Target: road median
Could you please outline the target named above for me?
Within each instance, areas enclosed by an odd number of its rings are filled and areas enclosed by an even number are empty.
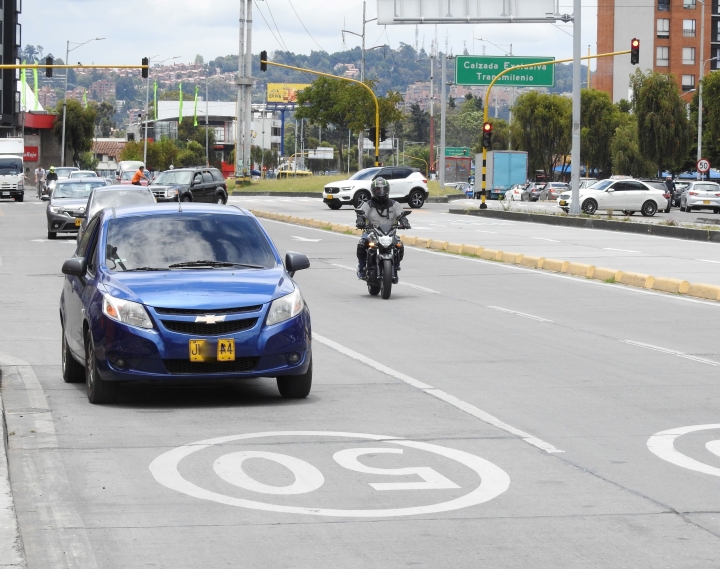
[[[563,274],[573,277],[590,279],[684,296],[696,297],[707,300],[720,301],[720,286],[701,283],[690,283],[686,280],[651,275],[602,267],[562,260],[529,256],[516,252],[509,252],[472,245],[458,244],[411,236],[399,235],[405,245],[444,253],[474,257],[484,260],[520,266],[527,268]],[[354,227],[335,223],[321,222],[311,219],[255,210],[249,210],[257,217],[346,234],[361,235],[362,231]]]

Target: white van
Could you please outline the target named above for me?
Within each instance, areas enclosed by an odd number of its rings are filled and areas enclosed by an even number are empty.
[[[145,167],[144,162],[140,161],[119,161],[116,172],[116,183],[120,184],[121,179],[123,172],[131,171],[136,172],[141,166]]]

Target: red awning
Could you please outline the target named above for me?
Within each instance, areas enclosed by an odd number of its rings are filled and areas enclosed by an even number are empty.
[[[25,112],[24,115],[24,124],[26,128],[47,129],[52,129],[57,115],[53,114]]]

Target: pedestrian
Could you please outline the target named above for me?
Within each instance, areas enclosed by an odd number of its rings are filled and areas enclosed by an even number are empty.
[[[133,177],[131,181],[132,185],[136,185],[138,186],[142,185],[141,182],[142,178],[147,180],[147,178],[144,173],[145,168],[144,166],[140,166],[138,170]]]
[[[676,194],[676,186],[671,175],[668,175],[664,183],[668,193],[670,194],[671,205],[677,205],[677,202],[679,202],[679,198]]]
[[[36,189],[37,187],[37,195],[38,199],[42,198],[44,184],[45,184],[46,175],[46,171],[43,169],[41,164],[38,164],[38,167],[34,170]]]

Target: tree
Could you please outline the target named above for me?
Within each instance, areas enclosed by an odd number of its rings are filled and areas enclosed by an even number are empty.
[[[197,65],[203,65],[204,63],[204,59],[202,55],[198,54],[197,54],[195,58],[194,63]]]
[[[204,165],[206,161],[204,148],[198,143],[194,141],[190,141],[185,148],[178,153],[177,160],[177,165],[181,167]]]
[[[137,89],[134,80],[129,77],[122,77],[117,80],[116,87],[116,96],[118,100],[134,101],[137,96]]]
[[[706,75],[703,79],[703,136],[702,145],[703,157],[709,159],[712,164],[716,164],[720,159],[720,103],[717,99],[720,94],[720,72],[715,71]],[[697,136],[698,102],[700,102],[696,91],[690,106],[690,114],[693,127],[693,140],[696,140]],[[691,156],[693,163],[696,159],[697,145],[693,143],[690,151],[694,150]]]
[[[114,105],[105,101],[96,106],[97,114],[95,123],[102,137],[109,137],[112,129],[116,128],[116,124],[113,120],[116,111]]]
[[[95,123],[97,115],[96,105],[90,105],[85,109],[80,102],[71,99],[67,101],[66,114],[66,144],[72,151],[72,164],[79,164],[80,160],[80,155],[91,150],[95,131]],[[59,101],[55,110],[57,114],[53,129],[56,137],[60,142],[62,139],[62,109],[63,102]]]
[[[639,149],[643,157],[655,164],[658,171],[674,168],[684,161],[689,142],[688,125],[685,103],[681,100],[676,80],[673,76],[650,71],[646,75],[638,69],[631,79],[633,93],[634,111],[637,116]]]
[[[640,151],[638,139],[637,116],[630,114],[621,114],[619,121],[619,125],[616,129],[615,134],[610,145],[610,154],[612,162],[612,172],[617,175],[628,175],[636,177],[651,176],[656,175],[656,166],[650,161],[643,157]]]
[[[572,105],[571,100],[566,97],[541,93],[533,91],[520,96],[516,101],[511,128],[513,144],[517,148],[528,152],[530,172],[542,170],[546,176],[552,176],[557,165],[561,163],[570,150],[571,142],[571,125]]]
[[[612,140],[620,121],[619,112],[608,94],[602,91],[584,89],[581,94],[581,161],[591,169],[599,172],[601,176],[609,174],[612,167],[612,155],[610,149]]]
[[[428,111],[423,111],[417,103],[413,103],[410,108],[410,112],[407,118],[408,124],[408,133],[412,138],[413,141],[422,142],[429,139],[429,133],[430,117]]]

